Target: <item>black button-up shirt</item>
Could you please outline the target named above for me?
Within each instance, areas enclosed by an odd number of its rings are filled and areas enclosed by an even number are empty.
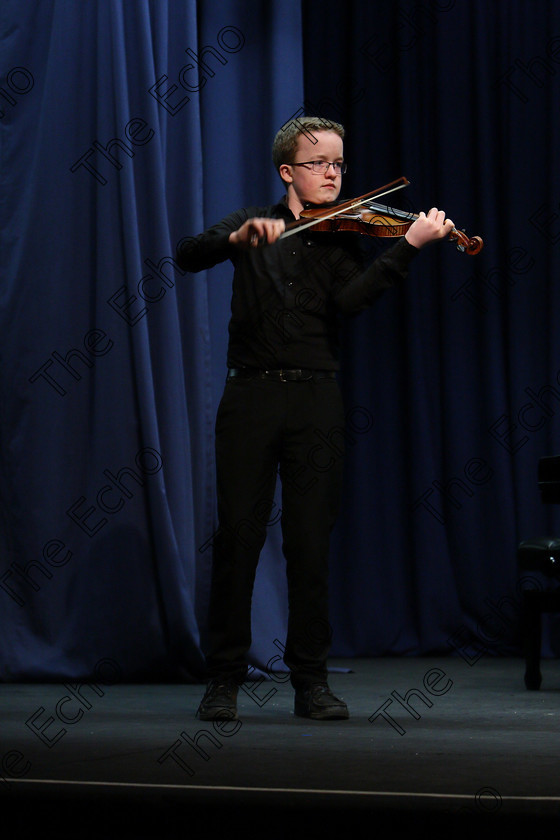
[[[403,238],[382,252],[366,267],[362,240],[367,238],[355,233],[336,233],[314,232],[312,227],[269,245],[244,251],[229,244],[229,235],[251,217],[284,218],[287,224],[295,220],[284,199],[277,204],[266,207],[249,207],[234,212],[199,236],[183,239],[178,248],[177,260],[182,269],[194,272],[209,268],[229,258],[234,266],[227,367],[252,367],[264,369],[298,369],[337,370],[339,366],[339,315],[353,315],[371,305],[383,291],[406,277],[410,261],[418,251]]]

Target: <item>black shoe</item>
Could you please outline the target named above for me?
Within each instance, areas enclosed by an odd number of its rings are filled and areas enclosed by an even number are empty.
[[[197,711],[198,717],[202,720],[237,720],[237,704],[238,684],[231,680],[225,679],[214,679],[208,683],[206,691]]]
[[[326,683],[312,685],[302,689],[296,689],[294,711],[295,715],[319,720],[348,719],[349,715],[346,703],[335,696]]]

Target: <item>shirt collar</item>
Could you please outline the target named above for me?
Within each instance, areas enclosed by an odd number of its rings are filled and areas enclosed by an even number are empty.
[[[291,218],[296,218],[288,206],[287,197],[284,194],[275,207],[281,214]],[[311,202],[305,202],[303,208],[304,209],[314,208],[317,209],[327,209],[336,205],[337,202],[330,203],[326,203],[322,205],[318,205]]]
[[[274,209],[281,216],[286,218],[290,220],[290,221],[296,218],[288,206],[287,197],[288,196],[284,195],[282,197],[275,206]]]

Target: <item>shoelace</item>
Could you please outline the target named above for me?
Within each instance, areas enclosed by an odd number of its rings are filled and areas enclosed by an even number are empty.
[[[311,695],[329,695],[334,698],[334,696],[331,690],[328,685],[317,684],[312,686],[311,691]]]
[[[212,685],[211,692],[213,695],[218,694],[222,694],[229,698],[233,697],[235,689],[234,684],[227,682]]]

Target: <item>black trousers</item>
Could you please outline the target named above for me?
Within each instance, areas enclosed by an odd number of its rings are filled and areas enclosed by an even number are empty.
[[[208,678],[229,677],[241,684],[248,674],[246,656],[251,643],[251,604],[256,569],[268,528],[281,526],[288,587],[289,618],[284,660],[290,670],[292,686],[299,687],[326,679],[331,630],[328,618],[328,560],[330,535],[338,513],[341,490],[345,436],[343,404],[337,380],[316,372],[310,380],[281,382],[257,377],[227,379],[216,422],[217,489],[219,526],[213,542],[213,564],[206,654]],[[277,475],[282,481],[281,512],[273,505]]]

